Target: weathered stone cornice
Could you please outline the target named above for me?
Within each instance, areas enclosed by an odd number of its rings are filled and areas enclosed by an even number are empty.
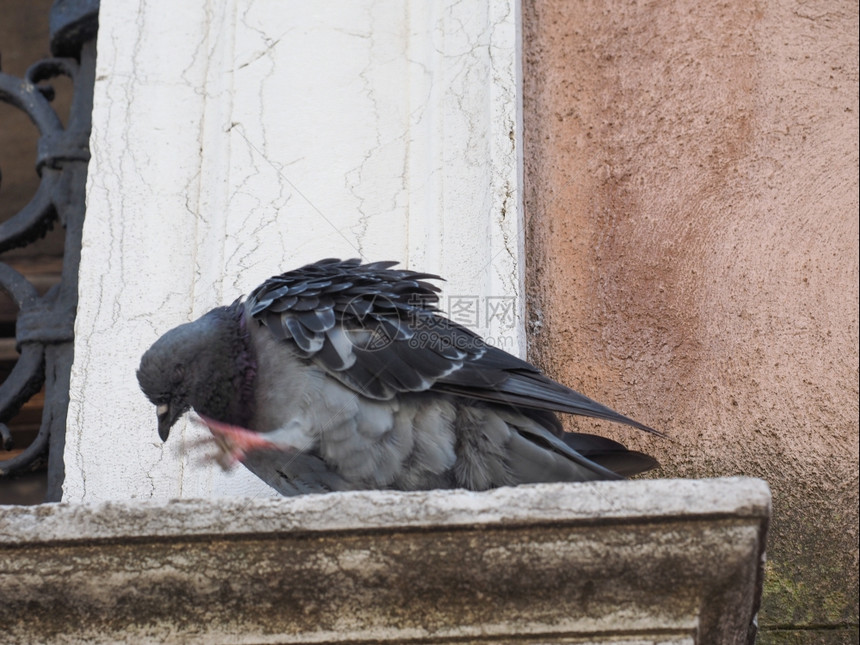
[[[179,500],[168,502],[108,502],[92,505],[62,503],[35,507],[3,507],[0,513],[0,622],[13,642],[190,642],[213,643],[518,642],[745,643],[760,594],[765,535],[770,512],[770,491],[762,480],[736,478],[533,485],[478,493],[462,491],[340,493],[284,499]]]

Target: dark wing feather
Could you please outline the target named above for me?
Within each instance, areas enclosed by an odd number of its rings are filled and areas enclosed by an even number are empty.
[[[507,404],[516,407],[534,408],[598,418],[629,425],[654,434],[662,434],[546,377],[535,367],[497,348],[488,346],[486,352],[481,356],[469,362],[460,370],[439,380],[434,389],[485,401]]]
[[[589,460],[625,477],[636,475],[659,467],[659,463],[652,457],[641,452],[629,450],[620,443],[604,437],[582,433],[566,432],[561,435],[563,441],[574,450]]]
[[[369,398],[387,400],[400,393],[431,390],[517,408],[534,419],[551,417],[553,412],[576,414],[623,423],[656,434],[660,433],[546,377],[534,366],[484,342],[476,333],[438,314],[438,288],[424,280],[441,278],[431,274],[391,269],[397,262],[379,262],[362,265],[359,260],[326,259],[269,279],[249,295],[245,309],[278,339],[292,341],[298,354],[313,361],[350,388]],[[562,440],[553,447],[560,451],[571,450]],[[546,426],[557,434],[557,421]]]
[[[390,269],[397,262],[379,262],[363,265],[356,259],[343,261],[327,259],[269,279],[249,295],[246,307],[251,316],[267,327],[276,338],[292,342],[298,354],[317,363],[353,390],[374,399],[389,399],[401,392],[428,390],[439,377],[459,369],[470,354],[451,345],[465,335],[470,343],[474,335],[461,327],[444,340],[432,330],[445,328],[436,312],[439,288],[424,280],[441,278],[432,274]],[[481,352],[481,348],[470,353],[474,356]]]

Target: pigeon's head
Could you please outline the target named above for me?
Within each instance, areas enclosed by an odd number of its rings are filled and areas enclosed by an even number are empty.
[[[247,351],[244,327],[240,322],[243,306],[238,301],[231,306],[213,309],[196,321],[181,325],[169,331],[159,338],[143,356],[137,374],[140,387],[149,400],[156,406],[159,436],[166,441],[172,426],[190,408],[194,408],[198,413],[219,419],[237,421],[236,415],[231,415],[244,392],[241,388],[253,374],[253,365],[243,353]]]
[[[144,394],[156,407],[159,435],[163,441],[167,440],[171,428],[176,422],[191,406],[190,396],[193,385],[193,374],[195,367],[195,357],[199,348],[199,335],[196,328],[198,323],[187,323],[168,332],[156,341],[143,355],[137,375],[140,386]]]

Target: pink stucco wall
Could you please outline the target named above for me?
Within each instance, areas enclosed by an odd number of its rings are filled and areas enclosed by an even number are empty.
[[[526,0],[524,7],[524,93],[528,306],[532,359],[561,381],[670,434],[670,442],[600,423],[576,420],[570,426],[601,431],[657,456],[665,466],[656,476],[756,475],[768,480],[775,495],[762,623],[765,637],[779,626],[857,626],[858,583],[858,3],[838,0],[702,3],[686,0],[653,2]]]

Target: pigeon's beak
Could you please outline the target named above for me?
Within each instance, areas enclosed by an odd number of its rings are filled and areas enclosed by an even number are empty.
[[[156,409],[158,422],[158,432],[159,436],[163,442],[167,440],[170,430],[183,411],[177,407],[171,404],[159,404]]]

